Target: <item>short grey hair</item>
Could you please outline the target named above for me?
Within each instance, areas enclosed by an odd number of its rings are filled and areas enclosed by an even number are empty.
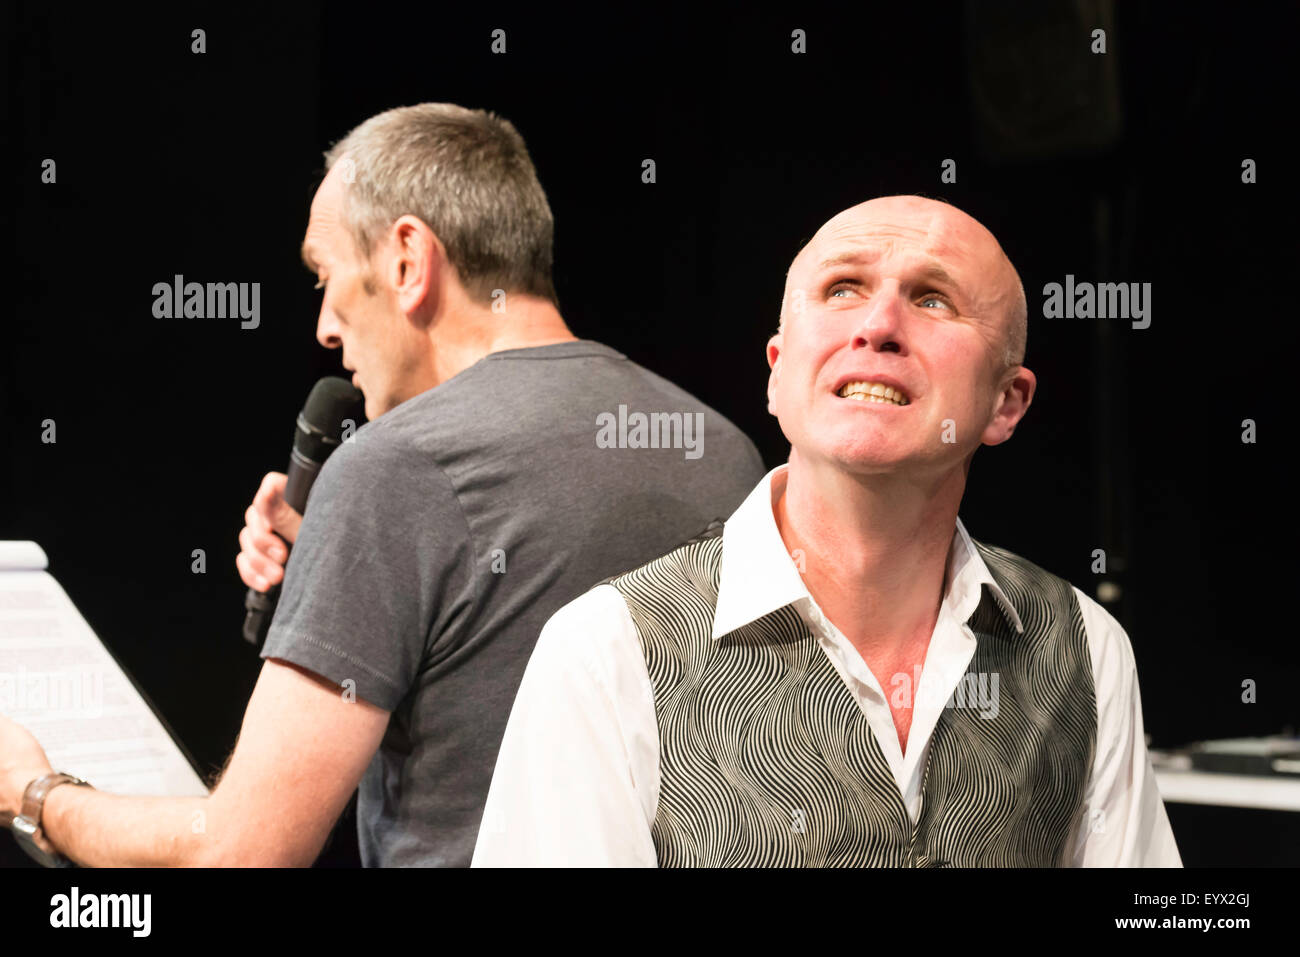
[[[368,260],[378,238],[402,215],[413,215],[425,223],[439,239],[466,292],[478,302],[489,302],[495,289],[541,297],[557,305],[552,276],[554,220],[522,136],[509,121],[490,112],[444,103],[426,103],[388,110],[366,120],[325,152],[326,170],[346,160],[343,218],[363,258]]]
[[[1015,280],[1015,288],[1008,318],[1003,361],[1005,371],[1024,364],[1027,343],[1028,321],[1027,302],[1022,282],[1012,267]]]

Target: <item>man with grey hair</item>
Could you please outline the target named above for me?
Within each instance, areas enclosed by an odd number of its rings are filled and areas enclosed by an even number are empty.
[[[301,255],[324,290],[316,336],[353,372],[370,420],[325,463],[303,517],[284,504],[284,474],[268,474],[247,513],[236,565],[245,583],[260,590],[283,581],[282,595],[262,653],[265,661],[228,766],[208,798],[127,798],[80,787],[55,787],[44,800],[41,841],[85,865],[311,864],[359,783],[358,822],[362,863],[380,865],[468,865],[502,731],[531,647],[547,617],[596,581],[659,555],[733,509],[763,471],[755,447],[731,423],[687,393],[602,344],[574,338],[559,313],[551,278],[553,217],[522,139],[511,124],[493,114],[446,104],[424,104],[385,112],[366,121],[327,153],[328,171],[312,204]],[[0,719],[0,813],[18,811],[26,788],[52,769],[26,729]],[[607,443],[601,424],[617,417],[621,434]]]
[[[933,199],[896,195],[862,203],[830,219],[798,254],[788,273],[779,332],[768,341],[768,405],[792,446],[788,462],[768,474],[722,528],[587,592],[548,621],[528,666],[503,741],[473,863],[681,866],[1020,866],[1181,864],[1146,750],[1133,653],[1122,627],[1085,593],[1017,555],[973,540],[956,516],[976,450],[1008,441],[1031,403],[1037,379],[1023,364],[1027,308],[1018,275],[992,234],[969,215]]]

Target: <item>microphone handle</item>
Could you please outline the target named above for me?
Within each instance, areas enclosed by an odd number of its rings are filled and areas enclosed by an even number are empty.
[[[280,585],[273,585],[264,593],[250,587],[245,598],[246,615],[242,631],[244,640],[259,649],[265,641],[278,600]],[[304,513],[309,492],[323,464],[305,456],[296,447],[291,450],[291,455],[284,494],[285,503],[300,514]]]
[[[292,449],[283,496],[286,503],[301,516],[305,511],[308,495],[324,462],[311,459],[294,447]]]
[[[247,592],[245,600],[246,615],[242,631],[244,639],[259,650],[266,638],[279,594],[279,585],[273,585],[264,593],[250,587]]]

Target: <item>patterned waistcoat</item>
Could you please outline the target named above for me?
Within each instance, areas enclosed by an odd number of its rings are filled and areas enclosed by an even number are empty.
[[[1019,634],[1003,618],[986,588],[970,624],[978,644],[962,682],[967,689],[981,676],[998,694],[996,708],[978,709],[950,698],[932,733],[917,822],[912,823],[896,781],[864,714],[797,611],[788,605],[728,634],[711,639],[723,540],[714,533],[610,581],[626,600],[649,668],[660,742],[660,794],[652,833],[660,866],[1000,866],[1058,866],[1066,862],[1070,837],[1081,819],[1096,739],[1096,703],[1088,642],[1077,601],[1069,583],[1004,550],[974,543],[987,566],[1019,615],[1025,631]]]

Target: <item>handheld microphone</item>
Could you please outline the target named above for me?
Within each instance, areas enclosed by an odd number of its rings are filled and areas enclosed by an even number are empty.
[[[356,421],[361,417],[363,394],[344,378],[326,377],[319,380],[312,389],[297,419],[284,494],[285,502],[300,514],[304,513],[311,488],[325,461],[341,443],[340,437],[344,421],[350,418]],[[246,641],[259,648],[265,640],[278,598],[280,585],[273,585],[264,593],[249,587],[245,601],[246,615],[242,632]]]

